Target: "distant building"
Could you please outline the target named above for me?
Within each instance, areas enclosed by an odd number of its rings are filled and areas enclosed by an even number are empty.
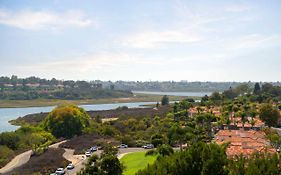
[[[33,88],[36,88],[40,86],[40,84],[38,83],[27,83],[29,84],[25,84],[25,86]]]
[[[9,87],[13,87],[13,85],[11,84],[4,84],[4,87],[9,88]]]

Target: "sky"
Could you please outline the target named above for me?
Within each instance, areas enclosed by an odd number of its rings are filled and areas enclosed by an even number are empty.
[[[21,77],[35,76],[43,78],[49,78],[81,80],[103,80],[168,81],[172,80],[177,81],[183,80],[194,81],[281,81],[281,0],[275,0],[152,0],[65,0],[0,0],[0,76],[6,76],[17,75]]]

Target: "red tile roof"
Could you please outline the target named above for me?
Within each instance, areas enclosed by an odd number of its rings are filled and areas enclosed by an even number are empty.
[[[225,143],[229,143],[228,147],[226,152],[228,156],[240,155],[241,154],[246,156],[251,154],[255,152],[269,152],[273,153],[277,151],[275,149],[271,147],[270,143],[265,137],[265,133],[261,131],[256,131],[252,130],[248,131],[240,130],[220,130],[216,135],[214,139],[216,143],[220,144]]]

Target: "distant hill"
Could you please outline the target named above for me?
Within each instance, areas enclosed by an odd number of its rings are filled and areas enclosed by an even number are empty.
[[[172,81],[166,81],[162,82],[158,81],[118,81],[114,82],[110,81],[99,81],[101,80],[87,81],[59,80],[52,78],[51,80],[39,78],[34,76],[26,78],[19,78],[14,75],[10,77],[0,77],[0,99],[20,100],[35,99],[41,98],[46,99],[68,99],[66,100],[85,99],[112,98],[119,97],[129,97],[133,95],[131,91],[161,91],[184,92],[212,92],[217,91],[222,92],[229,89],[230,87],[234,88],[242,84],[247,84],[250,88],[254,87],[255,82],[194,82],[182,81],[178,82]],[[275,86],[281,86],[281,82],[269,82]]]
[[[88,99],[113,98],[126,97],[130,97],[133,95],[131,91],[125,90],[116,90],[113,85],[108,87],[104,87],[101,83],[90,82],[84,81],[77,81],[67,80],[69,81],[58,80],[54,78],[50,80],[37,78],[37,77],[22,78],[18,78],[16,75],[11,77],[0,77],[0,100],[20,100],[43,99],[63,99],[67,100]]]

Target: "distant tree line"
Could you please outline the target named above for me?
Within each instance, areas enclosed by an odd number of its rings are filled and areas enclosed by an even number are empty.
[[[102,84],[98,82],[76,81],[70,80],[64,81],[62,80],[58,80],[54,78],[50,80],[37,78],[38,77],[21,78],[17,78],[19,77],[13,75],[12,77],[0,77],[0,100],[18,100],[43,99],[65,99],[69,100],[84,99],[110,98],[123,97],[129,97],[133,94],[129,91],[115,90],[114,85],[109,86],[108,88],[104,88]]]
[[[20,84],[24,85],[29,84],[36,84],[38,83],[43,85],[54,86],[63,86],[70,87],[85,86],[83,85],[90,86],[97,88],[101,88],[122,90],[133,91],[178,91],[201,92],[213,92],[215,91],[222,92],[229,89],[229,87],[235,88],[238,86],[246,84],[249,88],[254,88],[255,82],[203,82],[199,82],[178,81],[180,82],[172,81],[115,81],[117,82],[95,80],[88,82],[83,81],[63,80],[58,80],[54,78],[49,80],[40,78],[34,76],[26,78],[19,78],[14,75],[10,77],[0,77],[0,88],[5,84],[19,85]],[[281,82],[269,82],[274,86],[281,86]]]
[[[259,84],[261,83],[255,83],[254,87],[251,88],[248,84],[242,84],[240,85],[235,88],[230,87],[230,88],[226,90],[221,93],[216,91],[217,92],[213,92],[211,96],[205,96],[202,98],[202,102],[211,101],[212,103],[219,104],[227,100],[232,100],[234,99],[242,96],[247,97],[251,100],[249,101],[263,103],[272,101],[275,102],[281,101],[281,86],[274,86],[273,84],[269,83]]]

